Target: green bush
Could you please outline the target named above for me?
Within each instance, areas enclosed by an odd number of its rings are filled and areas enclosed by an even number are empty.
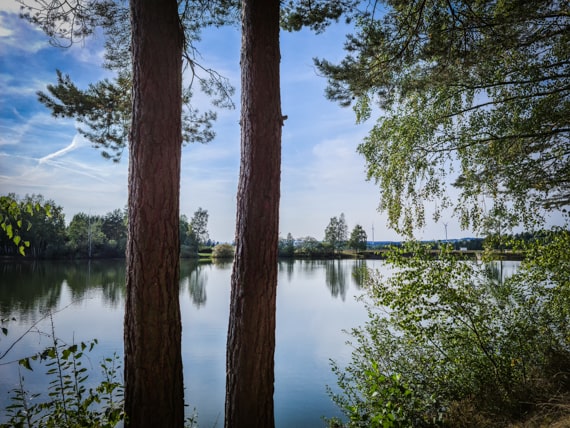
[[[225,259],[232,258],[234,255],[234,248],[232,245],[228,244],[220,244],[215,246],[212,252],[212,258]]]
[[[348,426],[425,426],[442,425],[457,426],[468,411],[472,421],[475,413],[500,427],[507,420],[516,420],[539,408],[539,404],[570,393],[570,338],[569,332],[570,282],[570,233],[558,231],[543,241],[525,244],[526,259],[517,273],[506,279],[500,277],[495,265],[462,260],[452,254],[450,247],[444,248],[437,259],[430,255],[427,247],[414,243],[393,251],[388,262],[395,268],[391,277],[385,278],[373,272],[367,283],[366,301],[369,319],[365,325],[351,331],[354,349],[351,362],[344,368],[333,365],[342,394],[330,394],[349,420]]]
[[[24,377],[20,374],[19,386],[12,390],[11,403],[5,410],[8,421],[0,426],[1,428],[16,427],[114,427],[124,418],[123,407],[123,387],[120,381],[121,377],[119,359],[117,355],[106,359],[100,364],[103,374],[103,380],[94,388],[87,389],[89,373],[83,362],[87,352],[91,351],[97,342],[66,345],[54,338],[53,345],[35,356],[20,360],[19,366],[32,371],[32,365],[42,361],[47,369],[46,374],[50,380],[47,394],[33,393],[27,390],[24,383]]]
[[[124,390],[119,356],[115,354],[111,357],[106,358],[99,364],[103,377],[99,383],[94,385],[89,378],[91,373],[85,366],[84,361],[97,343],[96,338],[92,342],[67,345],[55,336],[52,322],[52,345],[41,352],[28,358],[21,359],[18,366],[19,374],[19,385],[11,391],[10,403],[4,410],[5,422],[0,423],[0,428],[24,427],[29,428],[41,427],[56,428],[81,428],[85,427],[102,428],[115,428],[126,418],[124,411]],[[38,369],[39,364],[45,366],[49,384],[46,392],[40,393],[27,390],[21,368],[29,370]],[[185,419],[184,428],[194,428],[198,427],[196,410]],[[2,333],[7,335],[7,328],[2,326]]]

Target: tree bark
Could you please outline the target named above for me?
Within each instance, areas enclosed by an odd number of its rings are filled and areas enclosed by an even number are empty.
[[[279,51],[279,0],[242,0],[241,101],[241,159],[237,203],[236,250],[232,275],[232,285],[227,348],[225,426],[235,428],[274,427],[274,408],[273,403],[278,234],[279,213],[282,115],[280,106]]]
[[[176,0],[131,0],[133,85],[133,108],[130,144],[126,300],[124,334],[125,369],[125,409],[127,417],[126,426],[141,428],[148,427],[182,427],[184,422],[184,408],[181,348],[181,325],[179,301],[179,202],[181,147],[181,96],[183,36],[178,16]]]

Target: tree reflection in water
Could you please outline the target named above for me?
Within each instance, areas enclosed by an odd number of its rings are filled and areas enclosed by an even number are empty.
[[[122,303],[125,290],[125,269],[123,260],[82,260],[80,261],[55,261],[47,262],[29,261],[0,263],[0,314],[3,318],[16,317],[21,321],[29,321],[33,322],[47,312],[56,310],[62,298],[62,293],[64,289],[70,293],[72,301],[79,301],[87,297],[93,289],[101,290],[103,302],[110,307],[116,307]]]
[[[206,286],[208,277],[207,270],[210,264],[205,264],[193,259],[185,260],[181,263],[181,270],[180,281],[181,291],[187,287],[192,300],[193,304],[198,308],[206,304],[207,299]]]
[[[368,269],[367,264],[365,259],[356,260],[352,266],[352,278],[355,285],[358,289],[362,288],[366,281],[368,277]]]
[[[296,260],[291,258],[287,258],[285,259],[280,259],[278,263],[278,268],[280,273],[284,271],[287,273],[287,279],[290,283],[293,277],[294,268],[296,261]]]
[[[341,297],[342,301],[346,299],[347,285],[346,276],[343,264],[341,260],[333,260],[326,263],[325,267],[326,271],[326,283],[333,297]]]

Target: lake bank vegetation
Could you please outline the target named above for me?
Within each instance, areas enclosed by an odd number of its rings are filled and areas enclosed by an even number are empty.
[[[22,254],[7,233],[0,234],[0,257],[8,259],[24,257],[34,259],[87,259],[124,258],[127,239],[127,210],[116,209],[104,215],[90,215],[82,212],[74,215],[67,225],[62,207],[52,200],[45,200],[42,195],[27,195],[21,198],[13,194],[5,196],[18,204],[21,214],[19,221],[22,226],[12,225],[13,235],[19,237],[19,241],[28,243]],[[319,240],[310,236],[294,238],[291,233],[279,239],[278,250],[280,258],[360,258],[387,259],[391,247],[401,247],[405,243],[396,241],[378,242],[368,242],[366,233],[360,225],[356,225],[349,237],[343,213],[339,219],[333,217],[324,232],[324,240]],[[484,238],[471,238],[426,242],[435,257],[443,245],[449,245],[457,254],[467,258],[481,258],[485,249],[504,259],[520,259],[523,255],[513,242],[537,240],[542,232],[503,236],[500,240],[494,235]],[[199,207],[190,220],[184,213],[180,217],[180,254],[182,258],[193,258],[208,259],[212,257],[232,257],[233,253],[228,250],[233,244],[226,243],[218,252],[214,250],[221,242],[210,239],[208,228],[208,211]],[[50,211],[36,209],[27,211],[26,206],[48,206]]]
[[[393,268],[393,275],[384,278],[378,272],[369,272],[365,280],[366,292],[362,299],[367,308],[369,320],[365,324],[350,330],[348,343],[353,349],[351,362],[344,368],[333,363],[341,393],[330,391],[331,398],[339,405],[349,422],[329,421],[331,427],[345,426],[356,427],[442,426],[447,427],[566,426],[570,420],[570,339],[569,335],[570,281],[570,231],[557,229],[549,238],[520,243],[527,255],[514,275],[505,277],[498,263],[466,263],[452,252],[450,246],[443,246],[438,257],[434,259],[430,247],[419,243],[409,243],[390,252],[387,261]]]

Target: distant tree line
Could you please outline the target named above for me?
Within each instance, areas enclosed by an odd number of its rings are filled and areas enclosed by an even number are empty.
[[[286,238],[279,238],[279,255],[282,257],[292,257],[296,256],[309,257],[333,257],[343,250],[350,249],[356,253],[366,250],[367,246],[367,234],[361,225],[357,224],[353,229],[349,237],[348,232],[348,228],[344,213],[341,213],[339,217],[332,217],[325,229],[324,239],[320,241],[313,237],[309,236],[296,239],[289,232]]]
[[[13,237],[6,233],[0,234],[0,256],[9,257],[19,256],[20,252],[19,247],[14,245],[14,237],[19,236],[19,241],[29,243],[28,247],[24,248],[25,256],[31,258],[65,258],[69,259],[92,258],[121,258],[125,256],[127,233],[127,208],[114,210],[102,215],[92,215],[82,212],[75,214],[67,226],[63,209],[52,200],[45,200],[42,195],[27,195],[22,198],[10,193],[6,198],[17,202],[19,209],[18,225],[14,224],[12,229]],[[400,246],[401,242],[374,243],[369,245],[366,232],[360,224],[356,224],[349,235],[344,212],[337,217],[332,217],[324,230],[324,239],[319,240],[311,236],[295,238],[289,232],[285,238],[279,238],[279,257],[336,257],[341,251],[348,250],[357,254],[366,250],[379,250],[389,246]],[[190,219],[184,214],[180,215],[180,233],[181,257],[198,257],[199,253],[212,253],[215,246],[220,243],[210,239],[208,228],[209,212],[200,207]],[[469,238],[447,241],[456,250],[481,250],[485,247],[511,251],[512,247],[507,240],[495,233],[491,233],[485,238]],[[541,237],[529,232],[511,236],[516,240],[531,241]],[[15,220],[8,215],[7,206],[0,208],[0,213],[8,226]],[[49,207],[49,210],[27,209],[27,207]],[[434,240],[432,248],[436,248],[442,243]],[[223,248],[228,254],[233,255],[231,250]]]
[[[312,236],[308,236],[296,238],[289,232],[285,238],[279,237],[279,257],[291,257],[328,258],[338,256],[340,252],[348,250],[358,254],[367,250],[371,251],[386,250],[392,247],[402,247],[405,242],[393,241],[369,242],[367,238],[367,233],[360,224],[356,224],[349,235],[344,212],[338,217],[332,217],[324,230],[324,239],[320,241]],[[432,249],[439,249],[444,244],[450,245],[452,250],[483,251],[484,249],[504,251],[517,251],[517,247],[521,242],[530,243],[543,239],[545,235],[550,236],[550,232],[543,231],[533,232],[526,232],[515,234],[500,234],[493,230],[488,233],[485,237],[454,239],[442,241],[437,240],[426,242]]]
[[[127,208],[113,210],[104,215],[93,215],[82,212],[75,214],[67,226],[63,208],[52,200],[45,200],[42,195],[27,195],[21,198],[14,194],[8,194],[7,199],[16,202],[21,209],[19,211],[18,224],[11,225],[8,214],[3,207],[0,213],[14,235],[20,237],[19,241],[30,243],[24,250],[25,257],[34,258],[65,258],[69,259],[92,258],[125,258],[127,235]],[[185,214],[180,216],[181,257],[197,257],[199,251],[210,252],[217,242],[211,240],[207,229],[208,211],[199,207],[190,220]],[[20,256],[19,247],[14,245],[14,238],[3,232],[0,236],[0,256],[9,257]],[[28,206],[48,206],[50,210],[26,210]]]

